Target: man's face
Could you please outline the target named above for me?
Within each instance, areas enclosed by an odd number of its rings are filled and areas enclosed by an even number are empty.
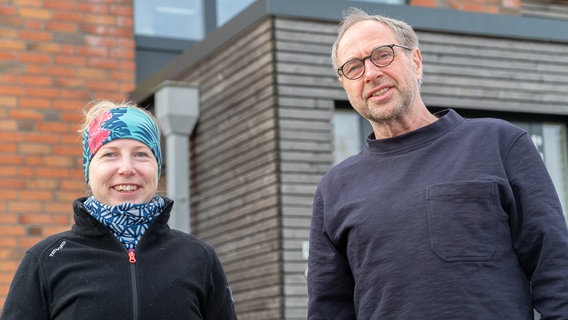
[[[351,80],[342,76],[339,80],[346,92],[353,108],[365,118],[372,122],[380,124],[401,118],[408,114],[416,102],[419,94],[419,87],[418,80],[422,75],[422,68],[420,52],[416,48],[411,51],[398,47],[394,47],[394,61],[386,67],[376,67],[369,59],[365,59],[365,73],[359,79]],[[356,58],[360,59],[367,56],[375,49],[381,46],[393,44],[401,44],[396,38],[394,33],[388,26],[376,21],[361,21],[351,26],[344,34],[338,46],[337,55],[338,62],[340,66],[350,59]]]

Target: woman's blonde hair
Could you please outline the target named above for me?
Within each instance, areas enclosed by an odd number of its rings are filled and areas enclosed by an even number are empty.
[[[87,130],[91,121],[99,115],[104,112],[117,108],[132,108],[137,109],[143,112],[149,116],[159,128],[159,124],[157,119],[152,113],[145,109],[140,107],[133,102],[121,102],[119,103],[108,100],[93,100],[86,104],[83,111],[84,119],[80,125],[78,131],[82,135]]]

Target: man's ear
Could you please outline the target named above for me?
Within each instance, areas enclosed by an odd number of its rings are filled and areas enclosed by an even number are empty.
[[[412,61],[418,80],[422,79],[423,70],[422,65],[422,57],[419,49],[417,48],[413,50],[412,55]]]

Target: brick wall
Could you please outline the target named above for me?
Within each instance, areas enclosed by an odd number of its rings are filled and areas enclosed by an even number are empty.
[[[121,100],[134,88],[135,73],[132,0],[0,0],[0,310],[3,305],[12,277],[26,248],[50,234],[68,229],[72,221],[71,200],[84,194],[87,188],[82,176],[80,139],[76,131],[84,104],[94,98]]]
[[[518,15],[521,11],[521,0],[409,0],[410,5],[419,6],[445,8],[466,11],[490,13],[497,14],[505,14]]]

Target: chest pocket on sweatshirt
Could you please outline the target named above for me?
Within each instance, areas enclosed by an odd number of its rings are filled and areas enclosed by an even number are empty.
[[[448,262],[466,261],[481,261],[490,260],[496,249],[497,225],[497,183],[487,181],[464,181],[444,184],[433,185],[427,188],[426,192],[427,198],[431,250],[441,259]]]

